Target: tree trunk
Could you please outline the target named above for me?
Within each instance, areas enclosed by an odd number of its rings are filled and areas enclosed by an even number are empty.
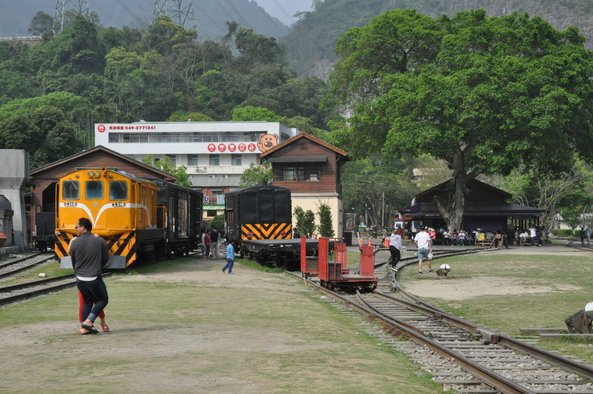
[[[443,193],[440,197],[434,200],[440,213],[447,225],[449,231],[461,230],[463,217],[465,206],[465,200],[467,192],[467,183],[470,179],[465,170],[463,154],[460,150],[454,157],[453,162],[453,175],[452,184],[448,184],[448,193]]]

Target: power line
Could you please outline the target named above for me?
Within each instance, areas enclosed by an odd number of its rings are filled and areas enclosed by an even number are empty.
[[[185,0],[155,0],[154,11],[154,17],[155,19],[161,16],[166,16],[181,26],[186,28],[186,22],[194,22],[192,3],[191,1],[185,4]]]

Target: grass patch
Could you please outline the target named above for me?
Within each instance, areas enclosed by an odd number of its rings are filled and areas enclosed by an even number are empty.
[[[1,286],[9,286],[32,281],[41,279],[52,278],[70,275],[73,273],[73,269],[61,269],[59,262],[53,260],[36,266],[16,274],[16,276],[1,281]],[[43,278],[38,275],[42,273],[47,275]]]
[[[446,279],[439,279],[435,276],[417,277],[415,266],[408,267],[401,272],[401,281],[405,287],[407,282],[411,285],[417,281],[436,281],[444,293],[448,285],[458,287],[467,292],[477,283],[485,287],[477,295],[463,299],[449,300],[439,296],[439,290],[434,290],[435,297],[426,297],[426,300],[439,307],[456,315],[513,336],[519,336],[521,328],[535,327],[544,328],[565,328],[564,320],[592,300],[593,288],[593,265],[590,257],[579,255],[523,255],[501,254],[479,254],[439,259],[435,264],[449,263],[453,270]],[[556,341],[541,341],[541,346],[551,350],[558,350],[565,354],[574,356],[593,364],[593,343],[586,341],[571,342],[566,340]],[[491,286],[499,289],[508,287],[508,294],[497,294],[487,288]]]
[[[0,363],[5,366],[0,391],[15,392],[60,392],[89,391],[88,378],[98,377],[101,387],[90,391],[115,392],[184,392],[307,393],[330,392],[357,393],[433,393],[443,390],[403,355],[380,343],[361,328],[363,319],[341,313],[291,276],[251,270],[242,260],[237,275],[221,275],[218,263],[180,259],[144,267],[136,267],[135,275],[116,274],[106,279],[110,300],[106,315],[114,332],[107,335],[81,336],[75,334],[77,303],[76,289],[71,289],[0,309],[0,337],[4,351],[0,353]],[[87,373],[79,374],[81,364],[86,366]]]

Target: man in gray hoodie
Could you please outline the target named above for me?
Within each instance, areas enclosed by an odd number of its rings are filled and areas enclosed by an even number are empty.
[[[94,321],[108,303],[108,295],[106,287],[101,275],[103,269],[107,264],[109,260],[108,248],[104,240],[91,234],[92,228],[92,224],[88,218],[80,218],[75,228],[78,237],[72,243],[70,247],[70,254],[75,275],[77,279],[77,286],[83,297],[84,303],[81,327],[82,327],[81,334],[89,334],[98,332],[94,327]]]

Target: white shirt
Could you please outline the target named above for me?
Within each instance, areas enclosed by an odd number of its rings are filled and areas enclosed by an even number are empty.
[[[533,227],[529,229],[530,233],[530,237],[533,238],[537,237],[536,236],[536,229]]]
[[[402,239],[400,235],[398,234],[392,234],[390,237],[390,246],[394,246],[396,249],[401,250],[402,243]]]
[[[415,241],[418,247],[418,249],[430,249],[430,245],[431,239],[428,233],[424,231],[421,231],[415,235],[414,241]]]

